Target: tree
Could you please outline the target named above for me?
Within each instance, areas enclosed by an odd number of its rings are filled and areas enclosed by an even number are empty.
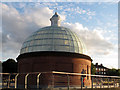
[[[116,69],[114,68],[110,69],[109,69],[107,73],[107,75],[112,76],[117,76],[118,73]]]
[[[96,71],[96,69],[93,63],[91,63],[91,74],[93,74],[94,75]]]
[[[118,69],[117,74],[117,76],[120,76],[120,69]]]
[[[8,59],[8,60],[2,63],[2,67],[4,67],[2,69],[3,73],[16,73],[17,71],[17,62],[13,59]]]
[[[2,62],[0,60],[0,74],[2,71]]]

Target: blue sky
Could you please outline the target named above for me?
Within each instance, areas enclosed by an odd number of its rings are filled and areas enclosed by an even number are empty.
[[[48,3],[42,2],[16,2],[18,3],[12,2],[3,2],[2,9],[2,16],[3,22],[2,26],[3,36],[3,50],[4,54],[2,55],[3,60],[5,60],[8,58],[14,58],[14,59],[19,55],[19,51],[23,42],[27,36],[28,36],[33,32],[42,27],[46,26],[50,24],[49,19],[54,13],[56,10],[62,19],[62,26],[65,26],[72,29],[75,33],[77,33],[80,38],[84,41],[88,50],[87,54],[91,56],[93,59],[93,63],[99,62],[99,64],[103,63],[103,65],[104,65],[111,68],[117,68],[118,66],[118,3],[96,2],[91,3],[79,2],[50,2],[52,3],[46,2]],[[23,32],[25,33],[25,37],[20,37],[20,33],[24,35]],[[18,30],[19,25],[23,25]],[[8,24],[9,20],[12,23]],[[10,43],[10,44],[9,48],[7,45]],[[15,46],[14,48],[13,46],[13,42]]]
[[[54,10],[55,12],[57,7],[57,12],[61,13],[65,13],[63,14],[67,15],[66,20],[64,22],[66,21],[72,23],[79,22],[91,29],[92,29],[98,26],[103,28],[107,28],[105,27],[107,25],[104,25],[111,22],[113,23],[117,23],[118,11],[118,4],[116,3],[109,3],[103,2],[99,3],[97,2],[91,3],[75,2],[65,2],[53,3],[55,2],[47,3],[42,3],[44,2],[38,3],[33,2],[27,3],[23,2],[19,3],[18,1],[17,3],[11,2],[7,3],[9,2],[5,3],[6,4],[10,6],[12,6],[17,9],[20,13],[24,13],[24,10],[26,7],[30,9],[33,7],[41,8],[44,7],[48,7],[53,10]],[[117,26],[116,28],[112,26],[110,27],[106,27],[110,29],[117,29]],[[102,23],[101,25],[99,22],[99,21]],[[83,12],[83,10],[85,11],[87,12]],[[80,12],[75,12],[78,11]]]

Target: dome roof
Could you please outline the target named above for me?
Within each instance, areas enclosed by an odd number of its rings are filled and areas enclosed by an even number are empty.
[[[70,29],[63,27],[60,26],[60,17],[57,13],[56,11],[55,13],[52,17],[51,19],[50,17],[51,25],[51,26],[46,27],[42,28],[35,32],[25,40],[21,49],[20,54],[31,52],[50,51],[56,51],[65,52],[80,53],[84,53],[85,49],[83,42],[77,37],[75,33],[70,30]]]
[[[46,51],[54,51],[67,52],[80,53],[84,53],[85,49],[83,42],[78,38],[76,34],[69,29],[64,27],[58,26],[50,26],[42,28],[35,32],[30,36],[26,39],[22,46],[20,53],[21,54],[31,52]]]

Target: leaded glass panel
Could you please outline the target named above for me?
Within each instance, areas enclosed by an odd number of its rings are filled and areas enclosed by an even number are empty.
[[[40,29],[32,34],[32,35],[27,38],[23,45],[21,49],[21,53],[20,51],[21,55],[23,53],[31,52],[40,51],[60,51],[67,52],[82,53],[84,50],[84,46],[83,42],[79,39],[75,33],[68,29],[63,27],[51,26],[47,27],[45,27]]]

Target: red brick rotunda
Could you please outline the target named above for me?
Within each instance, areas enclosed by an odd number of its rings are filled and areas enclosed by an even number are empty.
[[[20,54],[17,59],[18,61],[18,72],[21,73],[41,72],[48,72],[50,73],[45,73],[40,75],[40,86],[43,87],[48,87],[54,84],[54,86],[66,86],[67,84],[67,77],[66,75],[53,75],[52,71],[63,72],[76,73],[80,73],[84,70],[86,73],[87,74],[91,74],[91,61],[92,61],[90,57],[84,54],[85,48],[84,43],[78,38],[76,34],[69,29],[64,27],[60,26],[60,16],[56,13],[55,13],[50,20],[51,22],[51,26],[49,26],[42,28],[35,32],[27,38],[23,44],[21,49]],[[37,83],[36,78],[38,73],[34,74],[29,74],[27,81],[27,87],[35,87]],[[74,76],[70,76],[70,85],[73,86],[77,86],[81,85],[80,78],[82,77],[73,75]],[[24,78],[26,74],[20,74],[18,77],[18,86],[22,87],[26,87],[24,86],[25,82],[25,78]],[[85,78],[85,86],[90,86],[91,84],[91,77],[87,76]]]

